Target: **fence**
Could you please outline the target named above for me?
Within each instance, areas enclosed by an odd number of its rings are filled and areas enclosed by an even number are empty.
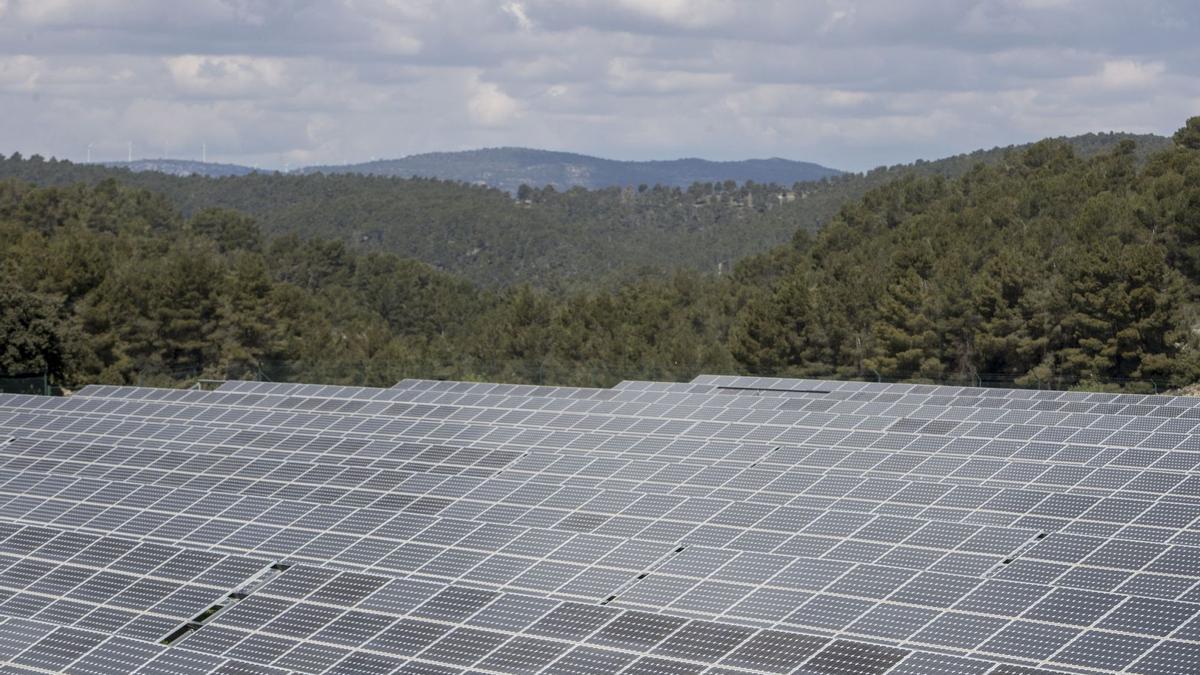
[[[600,364],[589,362],[524,361],[486,361],[465,357],[459,360],[440,362],[310,364],[299,361],[269,361],[241,367],[231,372],[218,372],[213,369],[139,373],[132,382],[143,386],[184,386],[211,389],[228,379],[286,382],[298,382],[387,387],[404,378],[503,382],[527,384],[592,387],[610,387],[623,380],[689,381],[699,374],[754,375],[717,363],[683,364]],[[1010,374],[982,373],[944,379],[888,378],[872,371],[855,374],[798,375],[793,373],[778,373],[780,377],[888,382],[913,382],[956,386],[1031,389],[1075,389],[1091,391],[1121,391],[1143,393],[1163,393],[1179,385],[1165,380],[1109,378],[1081,379],[1063,374],[1051,374],[1040,380],[1019,379]]]
[[[0,375],[0,393],[9,393],[43,395],[49,395],[55,392],[50,385],[48,376],[44,373],[29,375]]]
[[[300,361],[266,361],[225,369],[195,367],[176,370],[153,369],[132,373],[124,383],[141,386],[215,388],[223,381],[233,379],[284,382],[299,382],[386,387],[404,378],[503,382],[510,383],[608,388],[623,380],[689,381],[699,374],[752,375],[719,363],[679,364],[598,364],[593,362],[517,361],[487,361],[465,357],[454,361],[389,363],[375,361],[359,363],[313,364]],[[1164,393],[1174,385],[1166,381],[1110,378],[1081,380],[1064,375],[1051,375],[1039,381],[1015,378],[1007,374],[981,374],[936,380],[922,379],[887,378],[873,372],[854,374],[810,375],[811,379],[853,380],[887,382],[914,382],[960,386],[1035,389],[1076,389],[1092,391],[1123,391],[1141,393]],[[45,374],[0,376],[0,392],[32,394],[61,394]],[[782,377],[806,377],[790,373],[778,373]]]

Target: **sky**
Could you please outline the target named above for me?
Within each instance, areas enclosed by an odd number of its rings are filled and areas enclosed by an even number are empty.
[[[1200,110],[1200,4],[1192,0],[0,0],[0,151],[87,160],[124,160],[131,142],[134,156],[199,159],[205,146],[209,160],[272,168],[365,161],[426,152],[502,146],[536,147],[627,159],[786,157],[853,171],[1061,135],[1106,131],[1170,134]]]

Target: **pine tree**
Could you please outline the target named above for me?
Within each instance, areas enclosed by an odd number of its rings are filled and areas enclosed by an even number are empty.
[[[1055,356],[1059,372],[1078,382],[1117,382],[1152,380],[1166,381],[1183,374],[1176,358],[1186,343],[1187,332],[1181,318],[1185,297],[1181,276],[1166,264],[1166,252],[1161,246],[1150,244],[1122,244],[1109,238],[1074,253],[1067,275],[1069,310],[1061,322],[1062,342]]]
[[[882,377],[892,379],[918,379],[936,381],[943,377],[945,370],[941,357],[941,339],[937,331],[934,288],[912,265],[900,270],[879,301],[879,315],[873,329],[875,339],[874,354],[865,364]]]
[[[730,330],[729,345],[734,359],[748,372],[761,375],[775,375],[791,368],[805,366],[806,336],[812,308],[807,275],[803,269],[798,268],[781,280],[771,292],[748,303],[738,315]]]
[[[81,363],[81,341],[75,324],[61,312],[61,299],[28,291],[16,284],[11,275],[12,269],[6,266],[0,276],[0,373],[9,376],[44,374],[57,383],[68,382]]]
[[[272,283],[261,255],[247,251],[235,255],[219,293],[220,302],[217,311],[217,324],[213,335],[219,354],[214,374],[222,378],[255,378],[262,372],[262,368],[278,358],[279,341],[278,330],[278,318],[272,298]]]

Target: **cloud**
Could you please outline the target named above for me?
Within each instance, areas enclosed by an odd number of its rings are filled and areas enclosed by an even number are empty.
[[[700,72],[671,67],[665,67],[642,63],[635,59],[616,58],[609,62],[606,75],[606,85],[610,90],[624,94],[657,95],[691,92],[705,91],[718,93],[729,84],[729,76],[724,73]]]
[[[45,68],[44,62],[37,58],[21,55],[0,57],[0,91],[6,90],[17,90],[32,91],[36,86]]]
[[[1104,61],[1097,79],[1099,84],[1106,89],[1114,89],[1125,90],[1142,88],[1152,86],[1159,82],[1165,70],[1165,64],[1161,62],[1154,62],[1142,63],[1131,60]]]
[[[224,56],[183,55],[166,58],[166,64],[177,87],[181,90],[190,94],[214,98],[256,96],[268,90],[282,88],[286,82],[285,66],[281,60],[246,56]]]
[[[468,99],[467,106],[470,118],[474,123],[483,127],[498,127],[506,125],[513,121],[520,115],[522,106],[514,99],[506,93],[495,83],[474,81],[471,86],[473,90]]]
[[[222,160],[268,165],[342,161],[489,145],[532,145],[626,158],[788,156],[853,170],[1054,135],[1116,129],[1169,133],[1200,111],[1200,4],[1187,0],[969,0],[416,0],[194,0],[181,4],[152,0],[0,0],[0,150],[81,158],[89,142],[97,153],[123,154],[131,137],[137,147],[185,155],[202,141]]]
[[[732,0],[616,0],[615,4],[633,14],[647,17],[666,25],[689,29],[714,27],[736,19],[738,14],[738,5]]]
[[[504,3],[501,7],[501,10],[512,16],[520,28],[525,31],[529,31],[533,29],[534,25],[527,13],[524,6],[521,2],[513,1]]]

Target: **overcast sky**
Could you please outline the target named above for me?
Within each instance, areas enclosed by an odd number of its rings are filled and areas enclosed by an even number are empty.
[[[204,143],[210,160],[270,167],[355,161],[433,151],[509,145],[565,150],[623,159],[788,157],[853,170],[1065,134],[1112,130],[1169,134],[1200,108],[1200,1],[1182,0],[0,0],[0,151],[84,159],[90,143],[96,160],[124,159],[128,140],[138,157],[198,158]]]

